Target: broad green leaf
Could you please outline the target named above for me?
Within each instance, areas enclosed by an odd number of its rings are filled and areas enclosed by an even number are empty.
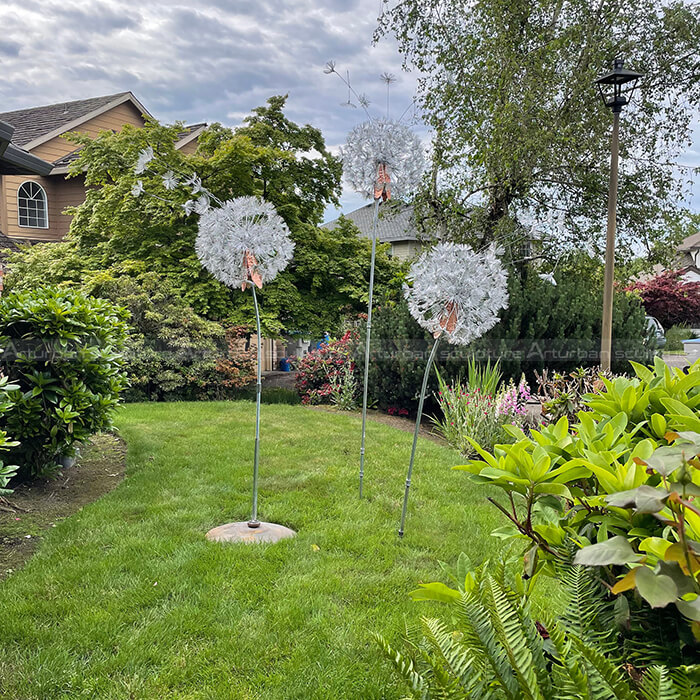
[[[663,446],[654,451],[652,455],[646,458],[645,463],[663,476],[668,476],[682,466],[684,460],[694,457],[697,451],[695,447],[691,445],[674,445],[672,446]]]
[[[620,596],[615,600],[614,609],[614,617],[616,625],[621,628],[625,627],[629,624],[630,614],[629,604],[625,596]]]
[[[515,537],[525,537],[520,532],[513,524],[503,526],[491,531],[490,535],[499,539],[509,539]]]
[[[460,598],[460,592],[447,586],[440,582],[435,582],[426,584],[420,584],[420,588],[409,593],[410,597],[415,601],[426,601],[430,600],[435,601],[452,603]]]
[[[667,549],[671,546],[672,543],[665,539],[660,537],[648,537],[640,542],[639,547],[640,551],[647,552],[659,558],[663,558]]]
[[[650,423],[654,434],[660,437],[664,435],[666,431],[667,425],[666,418],[661,414],[655,413],[650,416]]]
[[[652,608],[662,608],[677,600],[678,596],[678,590],[676,585],[671,577],[661,574],[656,574],[650,569],[645,566],[639,566],[636,574],[635,579],[637,589],[642,597],[650,604]]]
[[[541,482],[543,483],[536,484],[533,489],[534,493],[541,494],[549,494],[563,497],[569,500],[573,500],[571,494],[567,486],[563,483],[551,482]]]
[[[587,546],[577,552],[573,563],[588,566],[621,565],[639,561],[642,557],[635,552],[626,538],[622,536],[616,536],[605,542]]]
[[[669,577],[673,580],[677,587],[679,596],[683,596],[695,592],[694,584],[692,578],[684,573],[677,561],[659,561],[657,565],[658,573]]]
[[[676,601],[676,608],[686,617],[697,622],[700,622],[700,597],[696,596],[689,600],[680,600]]]
[[[669,495],[666,490],[649,486],[645,484],[634,489],[619,492],[608,495],[605,499],[608,504],[613,507],[626,508],[634,508],[635,511],[641,513],[655,513],[661,511],[665,506],[665,502]]]

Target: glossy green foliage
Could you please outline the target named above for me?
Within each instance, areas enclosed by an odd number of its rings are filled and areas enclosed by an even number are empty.
[[[685,372],[679,368],[669,366],[660,358],[656,358],[652,367],[632,362],[636,378],[619,377],[614,379],[602,379],[604,386],[599,392],[585,396],[584,402],[595,418],[611,417],[621,413],[625,414],[630,422],[639,426],[639,437],[647,436],[657,439],[663,438],[668,430],[692,430],[700,433],[700,420],[697,415],[700,404],[700,360]]]
[[[532,575],[541,570],[556,576],[558,563],[568,561],[574,548],[577,563],[600,567],[601,576],[619,597],[619,610],[637,659],[645,660],[644,650],[639,651],[640,641],[651,634],[666,651],[665,663],[673,656],[675,665],[699,657],[696,637],[700,639],[700,584],[696,578],[700,568],[700,512],[693,501],[700,492],[700,434],[687,429],[698,425],[700,362],[686,374],[659,361],[651,368],[635,365],[636,378],[603,379],[602,393],[587,395],[586,402],[591,410],[578,413],[578,422],[570,425],[566,418],[529,434],[512,427],[508,429],[516,442],[497,446],[490,452],[475,444],[481,457],[457,468],[471,472],[473,481],[499,486],[507,495],[506,502],[490,499],[510,522],[493,533],[504,539],[517,538],[526,543],[525,570]],[[657,621],[670,636],[662,640],[653,624],[647,624],[650,611],[660,611]]]
[[[0,342],[3,348],[0,364],[2,371],[17,388],[8,392],[8,408],[0,418],[0,427],[21,442],[10,453],[20,467],[19,476],[29,477],[55,470],[56,459],[70,452],[75,442],[83,441],[95,432],[110,427],[112,415],[126,382],[122,353],[126,337],[126,311],[104,300],[88,298],[78,292],[48,288],[39,288],[33,291],[10,293],[0,300]]]
[[[185,214],[181,205],[192,195],[188,189],[166,190],[161,177],[168,171],[187,176],[197,172],[205,187],[223,201],[240,196],[259,196],[272,202],[289,227],[295,246],[293,263],[259,293],[263,330],[268,335],[283,333],[315,337],[338,330],[345,316],[366,310],[371,245],[349,220],[342,220],[333,231],[319,226],[327,208],[338,203],[341,167],[339,159],[330,154],[318,129],[296,125],[285,116],[285,97],[272,97],[234,131],[215,125],[201,135],[198,153],[187,156],[174,148],[182,128],[150,122],[142,129],[126,127],[118,133],[102,132],[94,140],[84,135],[74,137],[82,147],[73,172],[84,176],[89,186],[85,202],[75,210],[70,232],[65,241],[31,247],[13,255],[7,288],[32,288],[43,283],[79,286],[92,275],[108,272],[114,277],[157,274],[196,314],[210,320],[238,326],[250,326],[255,317],[251,293],[229,289],[202,268],[194,249],[199,217]],[[388,246],[380,245],[377,254],[375,280],[377,294],[397,287],[401,265],[388,258]],[[146,172],[136,176],[133,169],[140,151],[149,146],[158,154]],[[137,180],[142,180],[146,194],[136,198],[130,193]]]
[[[0,460],[0,496],[11,493],[12,489],[7,488],[9,482],[18,470],[18,466],[7,464]],[[0,415],[4,414],[11,407],[11,402],[8,396],[8,392],[16,390],[18,386],[14,384],[10,384],[7,377],[0,377]],[[0,430],[0,451],[4,452],[19,445],[19,442],[10,438],[5,430]]]

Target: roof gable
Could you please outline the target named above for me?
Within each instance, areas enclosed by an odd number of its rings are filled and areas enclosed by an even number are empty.
[[[209,125],[206,123],[199,123],[197,124],[185,126],[183,131],[178,134],[174,149],[179,150],[199,137]]]
[[[129,91],[105,96],[13,111],[0,114],[0,119],[12,125],[15,129],[13,143],[29,150],[63,133],[74,130],[82,123],[125,102],[130,101],[144,114],[149,115],[147,111]]]
[[[413,207],[399,202],[392,202],[390,207],[384,209],[380,208],[380,212],[377,223],[377,239],[381,242],[416,241],[418,237],[413,216]],[[348,219],[356,225],[363,237],[371,238],[373,229],[374,204],[370,203],[344,215]],[[323,227],[332,230],[339,224],[339,219],[323,224]]]

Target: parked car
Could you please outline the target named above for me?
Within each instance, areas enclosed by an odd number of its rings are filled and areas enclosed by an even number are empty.
[[[660,322],[654,316],[646,316],[647,322],[647,326],[650,338],[650,341],[655,349],[662,349],[666,344],[666,339],[664,330]]]

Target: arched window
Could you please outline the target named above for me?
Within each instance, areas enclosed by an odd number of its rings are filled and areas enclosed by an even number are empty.
[[[19,188],[17,193],[18,201],[18,215],[20,227],[41,228],[48,229],[48,215],[47,198],[46,193],[43,187],[34,181],[26,181]]]

